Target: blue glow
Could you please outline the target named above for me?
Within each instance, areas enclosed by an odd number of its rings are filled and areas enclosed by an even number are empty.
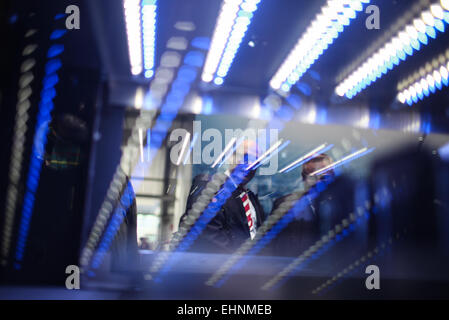
[[[433,81],[431,82],[427,81],[428,87],[424,87],[422,91],[423,92],[418,92],[412,93],[409,89],[410,95],[410,96],[406,101],[406,103],[410,106],[416,103],[420,100],[422,100],[430,95],[430,93],[435,93],[437,89],[441,90],[445,87],[447,87],[449,83],[448,79],[448,75],[446,74],[441,75],[441,73],[437,70],[441,77],[441,78],[437,77],[433,77],[433,73],[432,73],[428,75],[432,76]]]
[[[246,165],[240,163],[231,174],[231,177],[227,179],[222,187],[215,197],[216,202],[210,202],[202,214],[190,229],[186,236],[181,241],[174,252],[182,252],[187,250],[193,243],[206,226],[214,217],[234,191],[238,185],[242,182],[248,173],[245,169]],[[159,272],[158,279],[162,280],[163,275],[170,271],[175,262],[174,257],[172,253]]]
[[[142,0],[141,5],[142,42],[143,54],[144,75],[146,78],[150,78],[154,75],[155,59],[156,33],[157,0]]]
[[[430,37],[434,39],[436,38],[436,33],[435,28],[430,26],[426,26],[426,34]]]
[[[202,100],[203,100],[203,114],[207,115],[212,114],[213,110],[213,100],[212,98],[208,96],[204,96]]]
[[[340,33],[342,33],[345,27],[349,25],[352,19],[356,19],[357,11],[362,11],[363,7],[361,1],[353,1],[349,4],[346,3],[343,10],[345,12],[339,12],[336,18],[331,25],[327,27],[327,29],[321,38],[314,43],[313,47],[308,49],[308,53],[304,56],[299,58],[299,66],[290,73],[281,85],[281,89],[286,92],[290,91],[292,85],[299,80],[302,75],[309,69],[338,37]],[[370,1],[366,1],[367,4]]]
[[[126,215],[126,211],[134,201],[134,192],[132,186],[129,181],[120,200],[119,206],[116,209],[107,227],[102,239],[99,244],[98,249],[92,259],[92,268],[97,269],[100,267],[105,255],[109,249],[110,246]]]
[[[195,37],[191,42],[191,46],[195,48],[205,50],[209,50],[210,44],[210,38],[206,37]]]
[[[311,95],[312,91],[310,86],[306,83],[302,82],[298,82],[296,86],[304,95],[309,96]]]
[[[294,109],[299,110],[299,109],[302,105],[302,100],[299,96],[294,94],[290,94],[286,99],[287,101]]]
[[[449,15],[447,11],[445,11],[443,20],[434,17],[435,26],[434,27],[426,25],[425,33],[418,31],[418,35],[417,39],[411,39],[408,44],[402,45],[402,48],[398,49],[395,56],[391,57],[387,64],[381,67],[380,72],[379,69],[376,70],[363,79],[352,88],[351,88],[344,94],[348,99],[352,99],[354,96],[388,72],[388,71],[393,69],[394,65],[399,65],[400,62],[406,60],[407,56],[411,56],[416,52],[422,49],[422,47],[429,43],[428,37],[435,39],[437,36],[437,31],[443,34],[446,30],[444,22],[449,23],[448,19]],[[433,86],[429,86],[429,89],[424,89],[420,92],[406,100],[407,104],[411,105],[421,99],[429,95],[429,90],[435,93],[435,85],[439,90],[443,83],[437,83]]]
[[[145,148],[148,153],[148,160],[145,162],[139,162],[133,172],[141,172],[143,166],[148,167],[156,155],[162,144],[168,132],[184,101],[181,97],[185,96],[190,89],[192,83],[198,74],[198,68],[194,68],[190,66],[184,65],[178,71],[176,79],[173,81],[170,92],[168,93],[166,102],[162,105],[160,113],[152,129],[146,133],[152,138],[147,140],[148,145]],[[123,198],[127,194],[131,194],[128,185],[121,202],[121,208],[117,208],[96,251],[91,263],[92,267],[97,268],[100,266],[110,245],[111,239],[113,239],[123,220],[123,213],[128,209],[130,202]]]
[[[48,61],[45,67],[45,71],[46,75],[48,75],[54,73],[60,69],[62,65],[62,63],[60,59],[54,59]]]
[[[146,70],[144,74],[146,78],[149,78],[153,77],[154,73],[154,71],[152,70]]]
[[[223,78],[219,77],[217,77],[214,79],[214,83],[217,85],[222,85],[224,81]]]
[[[230,34],[219,63],[217,67],[216,75],[220,77],[215,77],[214,82],[218,85],[222,85],[216,83],[217,78],[224,78],[226,77],[244,37],[247,31],[252,19],[254,15],[253,12],[257,10],[257,4],[260,2],[249,1],[251,0],[244,1],[241,5],[236,17],[234,18],[234,22],[232,30]]]
[[[435,28],[439,31],[443,33],[445,30],[445,26],[443,21],[438,19],[434,19],[435,24]]]
[[[64,13],[59,13],[61,14],[57,14],[54,18],[54,20],[58,20],[66,17],[68,15]]]
[[[12,24],[16,23],[18,19],[18,15],[16,14],[12,14],[14,15],[11,15],[9,19],[9,23]]]
[[[57,29],[59,30],[54,30],[51,35],[50,38],[52,40],[56,40],[60,38],[66,34],[67,32],[67,30],[63,29]]]
[[[200,67],[203,65],[204,61],[204,55],[202,52],[198,51],[191,51],[187,53],[184,59],[184,63],[187,65],[194,67]]]
[[[43,159],[40,154],[39,149],[44,150],[47,141],[48,125],[51,120],[51,112],[54,107],[53,100],[56,95],[55,87],[60,80],[56,73],[62,66],[60,59],[50,59],[61,54],[64,50],[64,46],[59,44],[54,44],[49,49],[47,54],[48,60],[45,67],[45,75],[43,81],[43,87],[41,95],[35,128],[34,140],[35,142],[32,147],[31,156],[26,183],[26,187],[20,221],[16,249],[15,253],[16,267],[21,268],[20,264],[23,260],[35,201],[35,195],[39,182]]]
[[[60,44],[53,44],[48,51],[47,56],[47,58],[53,58],[61,54],[64,50],[64,46]]]

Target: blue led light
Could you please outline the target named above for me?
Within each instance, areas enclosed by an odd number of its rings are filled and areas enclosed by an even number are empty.
[[[56,44],[51,46],[47,54],[47,58],[53,58],[61,54],[64,50],[64,46],[60,44]]]
[[[146,78],[149,78],[153,77],[154,73],[154,71],[152,70],[146,70],[144,74]]]
[[[142,34],[143,61],[144,73],[145,78],[150,78],[154,75],[155,57],[156,33],[157,0],[142,0],[141,4]]]
[[[223,78],[219,77],[217,77],[214,79],[214,83],[217,85],[222,85],[224,81]]]
[[[67,30],[63,29],[57,29],[59,30],[54,30],[51,35],[50,38],[52,40],[56,40],[60,38],[66,34]]]
[[[214,82],[215,84],[219,85],[223,84],[219,82],[221,82],[227,75],[237,52],[247,31],[252,19],[254,15],[253,12],[257,10],[257,6],[258,2],[252,1],[245,1],[241,4],[241,8],[238,12],[236,18],[234,18],[234,24],[226,45],[217,68],[216,75],[219,77],[215,77]],[[222,80],[219,80],[220,77]]]
[[[336,92],[340,95],[351,99],[361,91],[391,70],[402,61],[406,60],[407,56],[411,56],[418,51],[429,42],[428,37],[435,39],[439,33],[444,33],[446,29],[445,23],[448,23],[448,13],[446,10],[440,19],[433,16],[433,26],[425,24],[421,21],[422,26],[418,27],[408,26],[404,29],[407,34],[409,27],[416,33],[403,36],[399,32],[398,36],[402,39],[394,46],[395,53],[390,57],[384,57],[387,61],[382,62],[382,65],[375,69],[361,75],[362,76],[354,81],[349,79],[355,74],[350,75],[337,87]],[[442,85],[441,83],[435,83],[435,85],[419,92],[415,95],[403,100],[405,102],[410,105],[428,95],[429,91],[435,90],[435,86],[439,89],[438,87]]]
[[[363,7],[361,1],[351,1],[351,3],[344,4],[340,7],[331,9],[327,8],[323,9],[323,14],[316,17],[314,21],[309,27],[307,33],[302,36],[298,41],[295,47],[270,81],[270,86],[276,90],[280,88],[285,92],[289,92],[291,88],[303,75],[319,58],[338,37],[341,32],[343,32],[344,28],[350,24],[351,20],[355,19],[358,11],[362,11]],[[323,32],[314,33],[314,28],[316,28],[316,24],[324,24],[328,25]],[[324,10],[334,10],[338,14],[332,19],[329,13]]]
[[[20,269],[20,264],[23,260],[32,215],[35,201],[35,195],[38,185],[42,166],[43,158],[38,149],[44,150],[47,141],[48,125],[51,120],[51,112],[54,107],[53,100],[56,95],[55,87],[59,81],[59,76],[55,73],[61,68],[62,64],[59,59],[51,59],[61,54],[64,50],[64,46],[60,44],[53,44],[49,49],[47,55],[49,59],[45,66],[45,75],[43,81],[43,88],[41,92],[41,97],[38,111],[34,137],[35,142],[32,147],[31,157],[28,172],[28,176],[26,182],[26,187],[18,233],[18,237],[15,254],[16,268]],[[66,33],[57,31],[51,34],[51,40],[58,39]]]

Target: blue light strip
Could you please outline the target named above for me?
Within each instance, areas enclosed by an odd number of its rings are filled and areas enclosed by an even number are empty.
[[[64,46],[60,44],[52,44],[47,53],[47,62],[45,68],[45,75],[43,81],[43,85],[35,129],[34,142],[32,149],[30,162],[26,184],[26,188],[20,222],[15,257],[14,267],[20,270],[24,256],[35,200],[35,195],[38,187],[41,170],[44,155],[39,150],[45,150],[45,146],[47,142],[47,135],[49,128],[48,126],[52,118],[51,113],[54,107],[53,101],[56,96],[55,86],[59,83],[59,78],[57,72],[62,66],[61,60],[57,57],[62,54],[64,50]],[[54,40],[60,39],[65,34],[65,30],[54,30],[49,39]],[[41,146],[36,146],[38,141]]]
[[[358,12],[363,10],[363,3],[369,3],[369,0],[329,0],[320,12],[310,24],[306,31],[298,40],[295,46],[290,52],[288,56],[270,81],[270,86],[275,90],[281,89],[286,92],[289,92],[291,88],[304,74],[344,30],[344,28],[350,24],[351,20],[356,18]]]
[[[369,59],[338,85],[335,91],[340,96],[346,96],[349,100],[386,74],[401,62],[406,60],[407,56],[411,56],[429,43],[429,37],[435,39],[439,33],[444,33],[446,29],[445,23],[449,24],[449,8],[441,6],[437,4],[432,4],[428,10],[422,12],[421,16],[405,27],[399,32],[386,44],[374,54]]]
[[[154,75],[155,57],[156,33],[157,0],[142,0],[141,4],[142,18],[142,25],[143,47],[143,59],[144,75],[146,78],[150,78]]]
[[[427,97],[431,94],[448,86],[449,82],[448,78],[449,74],[448,70],[449,66],[449,50],[447,50],[445,55],[440,55],[439,59],[434,59],[432,63],[428,63],[412,76],[403,84],[399,84],[400,89],[397,98],[401,103],[406,103],[410,106]]]
[[[116,208],[109,224],[103,236],[103,238],[99,245],[99,246],[92,259],[92,269],[97,269],[100,267],[105,255],[108,251],[110,246],[126,215],[126,210],[130,207],[134,200],[134,194],[131,182],[128,182],[117,208]],[[93,271],[87,275],[92,276],[94,275]]]
[[[236,0],[234,1],[224,0],[215,28],[202,76],[203,82],[211,82],[213,79],[215,84],[220,85],[223,83],[234,60],[236,54],[247,31],[258,5],[261,0]]]

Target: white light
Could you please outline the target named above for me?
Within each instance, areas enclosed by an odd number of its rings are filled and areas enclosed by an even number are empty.
[[[213,79],[213,78],[212,74],[208,73],[206,73],[202,75],[202,81],[207,82],[207,83],[212,81]]]
[[[305,155],[301,157],[296,160],[279,171],[281,173],[282,173],[293,167],[297,164],[303,161],[312,157],[318,153],[325,148],[327,144],[322,144]]]
[[[216,72],[222,78],[226,76],[233,61],[236,53],[247,30],[250,23],[250,18],[245,16],[239,16],[239,10],[251,15],[253,11],[257,10],[257,4],[261,1],[255,0],[225,0],[222,5],[212,38],[210,48],[208,53],[203,71],[202,78],[204,82],[209,82],[215,79],[214,83],[221,82],[217,77],[213,78]]]
[[[335,167],[341,163],[357,156],[368,150],[366,147],[361,149],[356,152],[349,155],[337,161],[332,163],[329,165],[310,174],[311,176],[318,175],[329,170],[330,169]]]
[[[437,67],[416,81],[400,92],[398,94],[398,100],[402,103],[408,102],[410,104],[417,102],[417,99],[421,100],[425,98],[423,97],[429,95],[430,91],[433,93],[436,89],[442,89],[442,85],[447,86],[448,82],[448,70],[446,67],[446,61],[443,61],[440,66]],[[415,72],[415,77],[419,73]]]
[[[231,139],[231,140],[220,155],[217,158],[212,165],[212,168],[214,168],[218,163],[227,153],[232,147],[236,141],[236,139],[235,137]]]
[[[262,156],[257,159],[250,165],[246,168],[246,170],[250,170],[256,165],[259,163],[265,158],[272,152],[275,150],[282,144],[283,140],[284,139],[280,139],[262,155]]]
[[[144,92],[142,88],[140,87],[138,88],[137,89],[135,95],[134,103],[134,107],[137,109],[141,109],[143,105],[144,97]]]
[[[441,20],[444,18],[444,12],[443,8],[439,5],[437,4],[433,4],[435,5],[432,5],[430,10],[433,16]]]
[[[422,13],[421,17],[426,24],[433,27],[435,25],[434,18],[431,12],[430,11],[426,11]]]
[[[418,37],[418,32],[414,26],[410,25],[406,27],[406,31],[409,36],[410,37],[414,39],[417,39]]]
[[[413,22],[413,23],[415,27],[419,32],[424,33],[426,32],[426,26],[423,20],[419,19],[415,19]]]
[[[143,138],[142,129],[139,129],[139,136],[140,152],[140,156],[141,162],[144,162],[144,158],[143,143]]]
[[[192,112],[195,114],[201,114],[203,107],[203,99],[199,96],[195,96],[195,97],[192,103]]]
[[[442,7],[446,10],[449,10],[449,0],[441,0],[440,3]]]
[[[362,10],[360,1],[339,1],[329,0],[312,22],[300,38],[280,67],[270,81],[270,86],[275,90],[281,89],[288,92],[291,87],[282,84],[288,80],[292,85],[299,80],[302,76],[336,38],[339,32],[335,28],[335,19],[340,27],[344,27],[350,19],[356,18],[356,11]],[[293,75],[299,67],[301,72]],[[344,4],[352,4],[351,7],[345,7]]]
[[[143,69],[142,62],[141,30],[140,19],[140,0],[124,0],[124,8],[126,28],[127,33],[128,45],[129,56],[130,60],[131,72],[133,75],[137,75],[141,73]]]
[[[153,74],[155,50],[155,45],[156,37],[155,39],[156,17],[156,6],[155,4],[156,0],[151,1],[143,1],[142,13],[143,29],[143,49],[145,76],[147,78],[151,78]]]
[[[214,83],[217,85],[222,85],[224,81],[223,78],[219,77],[217,77],[214,79]]]
[[[413,55],[414,52],[421,49],[420,45],[415,45],[418,38],[424,46],[426,41],[421,41],[420,33],[427,37],[428,28],[435,27],[435,17],[440,18],[444,17],[444,13],[439,5],[429,6],[430,10],[426,10],[421,13],[421,18],[414,19],[412,24],[407,25],[397,33],[382,47],[370,57],[340,83],[336,87],[335,92],[340,96],[345,96],[350,99],[356,95],[392,69],[402,60],[404,60],[406,55]],[[408,88],[408,92],[412,95],[414,93],[420,95],[423,92],[415,88],[425,88],[420,84],[414,88]],[[400,100],[409,100],[404,93]],[[429,86],[433,87],[434,83],[427,79]]]
[[[433,76],[429,74],[426,78],[427,82],[430,87],[434,87],[435,85],[435,81],[433,77],[431,77]]]
[[[433,72],[433,77],[435,81],[435,82],[440,83],[441,83],[441,79],[442,81],[440,73],[436,70]]]
[[[178,165],[179,166],[181,162],[184,157],[183,158],[186,148],[187,148],[187,144],[190,143],[190,134],[191,133],[187,132],[185,138],[184,136],[184,141],[180,152],[177,160],[176,165]]]
[[[448,71],[446,67],[445,66],[441,66],[440,71],[440,75],[441,73],[442,78],[447,79],[448,79]]]

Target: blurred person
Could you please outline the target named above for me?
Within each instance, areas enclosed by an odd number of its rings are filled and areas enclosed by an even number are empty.
[[[300,199],[307,198],[307,206],[302,210],[295,214],[295,218],[287,226],[277,237],[269,249],[273,255],[292,256],[297,256],[315,242],[319,234],[319,218],[316,211],[316,200],[312,200],[309,195],[310,189],[320,181],[334,178],[334,171],[330,170],[319,175],[311,175],[316,171],[326,167],[332,163],[331,158],[326,154],[320,154],[304,163],[301,174],[304,185],[304,190],[288,194],[275,200],[273,206],[272,213],[289,197],[293,195]]]
[[[142,237],[140,239],[139,249],[144,250],[151,250],[151,246],[147,239],[148,238]]]
[[[225,253],[233,253],[245,240],[254,238],[257,230],[261,225],[265,219],[265,214],[257,196],[245,186],[255,177],[256,170],[250,170],[243,181],[239,185],[233,184],[237,187],[232,194],[196,240],[191,247],[191,251]],[[187,216],[189,211],[211,178],[210,174],[200,174],[194,178],[190,189],[185,212],[180,220],[180,226]],[[256,154],[255,147],[255,143],[251,142],[245,141],[242,152],[239,148],[233,155],[236,160],[228,169],[225,173],[230,177],[232,172],[237,166],[238,160],[242,158],[245,164],[249,164]]]

